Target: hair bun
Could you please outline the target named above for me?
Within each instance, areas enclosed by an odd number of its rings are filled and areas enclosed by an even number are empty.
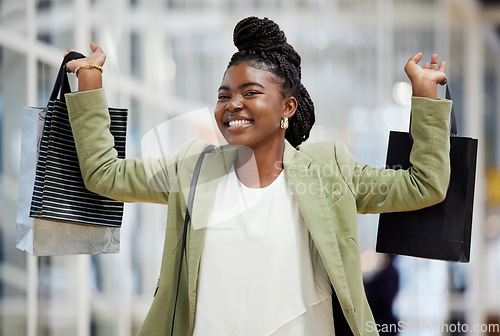
[[[239,51],[246,51],[250,50],[255,51],[284,51],[288,45],[284,32],[280,29],[279,25],[267,18],[260,19],[260,18],[252,16],[241,20],[235,27],[233,35],[233,42]]]

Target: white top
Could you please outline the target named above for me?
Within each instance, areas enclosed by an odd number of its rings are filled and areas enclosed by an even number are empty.
[[[244,335],[253,336],[267,335],[280,336],[334,336],[331,294],[331,287],[326,270],[322,267],[313,270],[311,258],[319,258],[294,197],[287,183],[283,171],[269,187],[255,189],[244,186],[238,179],[233,166],[218,185],[208,224],[200,265],[194,335],[240,336]]]

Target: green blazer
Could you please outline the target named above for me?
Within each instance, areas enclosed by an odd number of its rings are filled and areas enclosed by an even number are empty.
[[[364,292],[360,262],[357,221],[357,213],[376,213],[413,210],[436,204],[444,199],[449,181],[449,119],[452,101],[412,98],[412,132],[414,140],[411,156],[412,167],[407,170],[396,170],[377,168],[359,163],[342,142],[337,141],[307,144],[294,148],[286,141],[283,162],[286,179],[291,187],[320,258],[313,260],[313,264],[323,263],[328,273],[334,292],[334,302],[339,302],[342,314],[335,316],[336,329],[345,322],[352,335],[375,335],[373,317]],[[169,335],[170,331],[177,283],[185,208],[194,167],[200,153],[207,144],[196,140],[186,143],[176,154],[160,159],[117,159],[109,129],[109,118],[104,90],[81,92],[65,95],[83,178],[88,189],[102,195],[125,202],[150,202],[168,204],[167,226],[160,274],[151,307],[139,335]],[[175,326],[175,335],[191,335],[194,329],[198,273],[208,217],[218,183],[236,157],[235,149],[227,145],[218,147],[204,158],[195,197],[182,272]],[[337,330],[339,336],[348,334]]]

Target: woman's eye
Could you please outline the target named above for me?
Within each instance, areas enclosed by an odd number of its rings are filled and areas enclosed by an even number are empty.
[[[245,96],[251,96],[259,93],[255,91],[247,91],[249,92],[245,93]]]
[[[218,95],[218,100],[222,100],[230,98],[226,95]]]

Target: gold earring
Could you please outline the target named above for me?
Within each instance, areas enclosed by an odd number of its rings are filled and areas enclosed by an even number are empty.
[[[288,130],[289,124],[288,119],[289,118],[285,117],[281,119],[280,126],[281,128],[286,130],[287,128]]]

